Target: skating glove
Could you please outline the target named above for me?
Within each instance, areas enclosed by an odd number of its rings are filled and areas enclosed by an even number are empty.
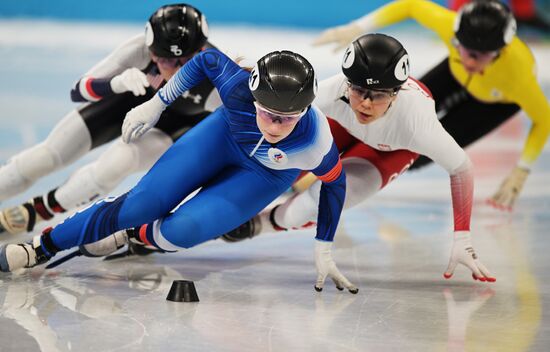
[[[146,102],[132,109],[127,113],[122,126],[122,138],[125,143],[129,143],[139,138],[150,129],[155,126],[166,106],[157,93],[155,96]]]
[[[343,48],[347,47],[353,40],[364,33],[365,31],[355,23],[351,23],[349,24],[335,27],[328,29],[321,33],[321,35],[314,40],[313,45],[318,46],[332,43],[336,43],[338,45],[334,48],[334,52],[336,52]]]
[[[140,96],[146,94],[146,89],[150,84],[146,76],[143,72],[136,68],[129,68],[120,74],[112,78],[110,82],[111,88],[113,92],[117,94],[129,91],[135,96]]]
[[[315,285],[315,290],[319,292],[322,291],[326,277],[329,276],[334,282],[338,290],[342,290],[346,287],[351,293],[355,294],[358,292],[358,288],[349,281],[338,269],[332,257],[331,252],[332,242],[328,242],[315,240],[315,260],[317,271],[317,281]]]
[[[516,166],[506,179],[501,183],[499,190],[486,202],[494,207],[503,210],[511,211],[514,204],[521,191],[530,171],[527,169]]]
[[[443,276],[447,279],[451,278],[457,265],[460,263],[468,267],[472,272],[474,280],[493,282],[496,280],[478,258],[471,243],[471,236],[469,231],[456,231],[454,234],[454,241],[448,266]]]

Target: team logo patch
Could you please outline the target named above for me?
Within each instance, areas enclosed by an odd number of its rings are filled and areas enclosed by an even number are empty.
[[[268,151],[268,155],[270,160],[277,164],[281,165],[285,165],[288,161],[288,157],[287,156],[284,152],[277,148],[270,148]]]
[[[180,56],[184,53],[183,52],[177,45],[171,45],[170,47],[170,51],[176,56]]]
[[[154,33],[150,22],[147,22],[145,30],[145,42],[147,46],[151,46],[153,44],[154,38]]]
[[[255,91],[258,88],[259,84],[259,72],[258,65],[256,64],[250,74],[249,79],[249,88],[251,91]]]
[[[342,67],[346,69],[352,66],[354,62],[355,58],[355,52],[353,43],[351,44],[350,44],[346,50],[343,58]]]
[[[368,85],[379,84],[379,80],[374,79],[370,78],[367,78],[366,80],[366,84]]]

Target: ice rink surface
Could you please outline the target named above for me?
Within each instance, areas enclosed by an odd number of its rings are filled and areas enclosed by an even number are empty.
[[[361,289],[357,295],[338,291],[328,281],[322,294],[314,291],[313,230],[271,234],[236,244],[214,241],[177,253],[105,262],[98,259],[78,258],[50,271],[39,268],[0,276],[0,351],[430,351],[550,351],[550,149],[548,145],[532,172],[513,215],[489,209],[484,202],[517,161],[530,122],[520,114],[492,135],[467,149],[476,167],[476,187],[472,226],[473,242],[479,257],[498,279],[493,285],[473,281],[466,267],[458,267],[451,281],[443,278],[451,247],[452,216],[448,175],[436,166],[404,175],[360,207],[344,212],[333,253],[338,267]],[[128,26],[30,21],[1,21],[0,34],[0,162],[43,139],[58,120],[74,106],[68,95],[73,82],[117,45],[143,29],[139,26]],[[211,26],[211,42],[249,64],[272,49],[296,50],[310,59],[322,80],[339,70],[341,52],[334,55],[329,48],[313,48],[309,44],[317,33],[263,28]],[[388,32],[398,37],[409,51],[413,73],[418,76],[445,57],[445,49],[432,34],[416,27],[407,27]],[[44,178],[24,194],[3,203],[2,207],[16,204],[60,184],[78,166],[98,156],[98,150],[67,169]],[[173,279],[194,280],[200,299],[200,303],[174,303],[165,300]],[[538,62],[540,82],[550,98],[550,45],[535,41],[529,42]],[[114,191],[118,195],[138,180],[137,174]],[[29,237],[5,236],[0,241],[20,241]],[[212,221],[224,214],[212,214]]]

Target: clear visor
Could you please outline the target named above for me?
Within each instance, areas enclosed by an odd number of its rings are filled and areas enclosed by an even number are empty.
[[[387,90],[385,89],[370,89],[355,85],[348,81],[349,90],[351,95],[353,95],[356,99],[363,100],[370,99],[373,104],[386,104],[390,102],[395,95],[397,95],[398,90],[392,89]]]
[[[266,108],[261,105],[255,101],[254,104],[256,108],[257,115],[264,120],[268,122],[276,123],[277,122],[283,124],[289,124],[293,123],[297,121],[307,113],[307,108],[302,111],[294,113],[286,113],[273,111]]]

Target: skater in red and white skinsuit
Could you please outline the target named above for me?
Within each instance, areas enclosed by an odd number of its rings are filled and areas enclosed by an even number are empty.
[[[358,204],[376,193],[409,167],[420,154],[427,156],[443,167],[450,174],[454,225],[454,242],[448,267],[444,274],[445,278],[450,278],[459,262],[471,269],[474,279],[491,282],[496,281],[476,255],[471,242],[470,223],[473,195],[473,176],[472,165],[466,153],[443,128],[436,115],[434,102],[428,90],[420,83],[409,77],[409,62],[407,52],[399,42],[393,38],[382,34],[368,34],[358,38],[346,50],[342,65],[343,74],[339,74],[321,82],[316,102],[329,119],[331,130],[341,155],[342,163],[347,175],[347,188],[344,208],[349,208]],[[301,227],[316,219],[320,181],[316,181],[308,190],[293,197],[284,203],[257,216],[224,236],[227,241],[234,241],[254,236],[260,233]]]

